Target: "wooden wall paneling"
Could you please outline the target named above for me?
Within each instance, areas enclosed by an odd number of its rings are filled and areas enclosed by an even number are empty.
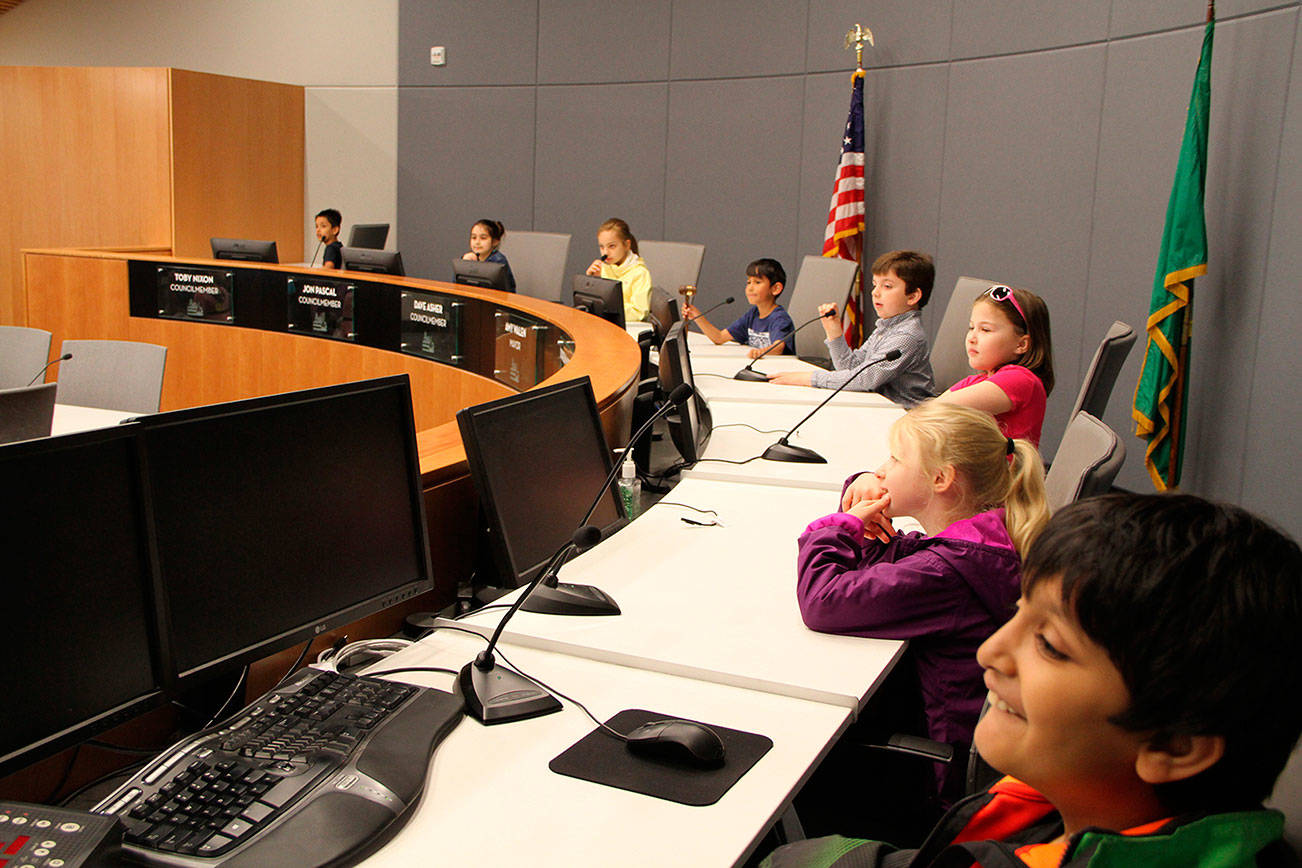
[[[0,210],[0,324],[25,324],[27,315],[20,250],[24,248],[75,246],[171,246],[171,194],[166,69],[158,68],[0,67]]]
[[[173,170],[173,221],[172,246],[177,256],[206,257],[210,254],[209,238],[213,236],[276,240],[280,259],[293,263],[302,257],[304,215],[304,87],[170,69],[171,120],[171,155]]]

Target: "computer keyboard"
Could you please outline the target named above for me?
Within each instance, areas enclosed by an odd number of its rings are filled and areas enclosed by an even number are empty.
[[[433,749],[462,717],[462,699],[444,691],[306,668],[223,723],[176,744],[95,807],[97,813],[117,815],[125,825],[124,848],[132,859],[157,866],[295,866],[351,864],[366,856],[396,832],[421,797]]]

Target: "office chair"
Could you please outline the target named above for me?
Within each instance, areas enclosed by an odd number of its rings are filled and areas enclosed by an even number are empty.
[[[11,389],[27,386],[49,361],[49,352],[52,339],[51,333],[43,330],[19,326],[0,326],[0,389]]]
[[[653,289],[660,288],[676,299],[678,287],[685,284],[698,285],[705,245],[696,243],[639,240],[639,255],[644,261],[652,277]]]
[[[842,259],[810,255],[802,258],[799,273],[778,299],[796,327],[817,315],[818,305],[825,303],[835,303],[841,312],[858,270],[857,262]],[[796,338],[800,359],[825,367],[830,367],[830,355],[825,342],[825,335],[820,325],[812,325]]]
[[[159,410],[167,351],[166,347],[141,342],[110,340],[64,340],[60,354],[72,353],[72,358],[61,363],[58,381],[60,401],[66,404],[141,413],[154,413]]]
[[[1123,364],[1136,340],[1136,335],[1133,329],[1123,322],[1117,321],[1111,325],[1092,358],[1083,380],[1082,385],[1068,419],[1074,418],[1077,413],[1083,410],[1099,420],[1104,416],[1111,392]]]
[[[0,390],[0,444],[48,436],[51,434],[57,383],[52,382]]]
[[[960,276],[957,280],[934,339],[931,344],[930,359],[936,386],[939,391],[943,392],[959,380],[973,373],[968,361],[965,340],[973,304],[978,296],[999,281],[964,276]]]
[[[500,250],[509,261],[518,293],[558,303],[568,303],[562,300],[562,293],[568,283],[565,274],[571,235],[567,233],[555,233],[524,231],[508,231],[502,239]]]
[[[1125,458],[1125,446],[1111,429],[1088,412],[1082,411],[1070,420],[1045,481],[1046,495],[1051,512],[1077,500],[1108,492]]]

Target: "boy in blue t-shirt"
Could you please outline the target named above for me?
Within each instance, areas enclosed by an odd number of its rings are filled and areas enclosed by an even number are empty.
[[[751,306],[746,312],[725,329],[716,328],[692,304],[684,304],[682,311],[684,319],[699,326],[701,331],[716,344],[723,344],[731,340],[750,347],[749,356],[755,359],[774,343],[782,344],[773,353],[795,354],[792,321],[783,307],[775,301],[784,289],[786,274],[781,264],[775,259],[763,258],[750,263],[747,267],[746,297]]]

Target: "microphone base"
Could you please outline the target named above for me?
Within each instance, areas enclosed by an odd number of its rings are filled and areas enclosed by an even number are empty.
[[[499,665],[495,665],[487,671],[480,670],[473,661],[461,668],[458,683],[468,713],[484,725],[492,725],[545,715],[562,710],[562,704],[554,696],[531,681]]]
[[[759,382],[768,382],[768,377],[764,374],[748,368],[743,368],[734,375],[735,380]]]
[[[621,611],[618,605],[607,593],[593,586],[560,582],[554,587],[541,583],[525,600],[520,608],[525,611],[544,614],[571,615],[620,615]]]
[[[779,442],[768,447],[761,457],[766,460],[799,463],[826,464],[827,460],[818,453],[810,449]]]

